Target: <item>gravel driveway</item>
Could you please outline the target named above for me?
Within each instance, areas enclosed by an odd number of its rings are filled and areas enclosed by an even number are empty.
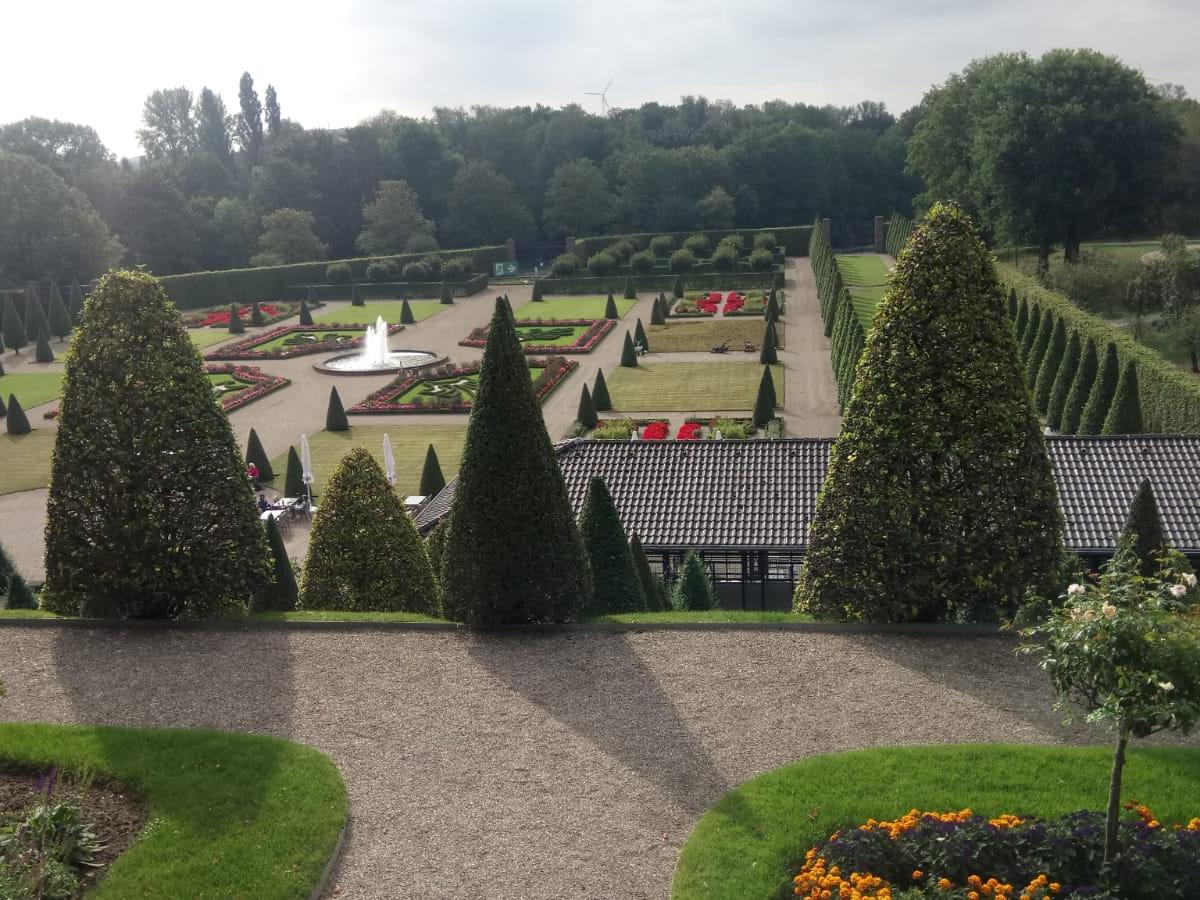
[[[875,745],[994,740],[1040,742],[1085,739],[1086,733],[1062,728],[1044,677],[1004,639],[813,634],[793,631],[669,631],[483,635],[373,630],[120,631],[0,626],[0,674],[11,688],[0,712],[9,719],[159,726],[197,726],[264,732],[312,744],[332,757],[345,775],[350,791],[351,829],[330,896],[342,898],[661,898],[667,896],[677,853],[700,815],[726,790],[754,775],[806,755]]]

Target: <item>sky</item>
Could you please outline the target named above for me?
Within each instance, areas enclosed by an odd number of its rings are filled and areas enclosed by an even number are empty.
[[[236,111],[239,76],[249,70],[261,97],[268,83],[275,85],[284,116],[311,128],[349,126],[386,108],[414,117],[428,115],[435,106],[579,104],[598,113],[599,99],[585,94],[612,82],[607,98],[614,107],[634,107],[651,100],[670,104],[686,93],[747,104],[773,99],[848,106],[864,99],[883,100],[896,115],[918,102],[925,90],[980,56],[1021,49],[1036,55],[1054,47],[1091,47],[1142,70],[1151,82],[1175,82],[1200,96],[1200,57],[1194,46],[1200,31],[1200,3],[1189,0],[862,0],[854,4],[824,0],[613,0],[592,4],[558,0],[519,0],[503,3],[462,0],[199,0],[189,3],[154,0],[64,0],[36,3],[0,0],[4,31],[20,39],[6,41],[0,124],[33,115],[91,125],[117,155],[139,155],[136,133],[145,96],[157,88],[210,86]]]

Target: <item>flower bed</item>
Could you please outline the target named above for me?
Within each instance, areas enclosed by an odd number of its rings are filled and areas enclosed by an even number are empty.
[[[350,324],[327,323],[313,326],[292,325],[282,326],[218,348],[205,356],[205,360],[238,360],[283,359],[314,353],[336,351],[346,351],[362,346],[364,339],[364,329],[362,325]],[[388,326],[388,335],[393,335],[403,330],[404,326],[396,324]],[[263,349],[263,345],[269,344],[284,339],[280,346]]]
[[[206,375],[228,375],[236,381],[246,384],[244,388],[221,392],[219,395],[223,411],[229,412],[246,405],[264,396],[289,384],[290,380],[284,377],[266,374],[256,367],[236,365],[232,364],[216,365],[209,364],[205,366]]]
[[[685,422],[678,430],[675,436],[675,440],[699,440],[701,437],[701,424],[694,422]]]
[[[868,900],[897,897],[960,900],[1040,900],[1053,897],[1187,898],[1195,896],[1194,879],[1200,863],[1200,817],[1185,825],[1163,826],[1146,807],[1129,803],[1136,816],[1122,820],[1118,832],[1120,858],[1108,881],[1100,873],[1105,831],[1103,813],[1083,810],[1046,820],[1006,814],[989,819],[967,809],[957,812],[921,812],[915,809],[895,821],[870,820],[856,828],[843,829],[807,851],[803,866],[793,880],[793,893],[808,900]]]
[[[728,293],[723,310],[724,316],[761,316],[765,314],[767,299],[767,295],[761,291],[750,291],[743,294],[736,291]]]
[[[230,318],[228,305],[183,313],[184,326],[191,328],[211,327],[216,328],[228,327]],[[268,325],[297,314],[299,309],[299,303],[275,301],[259,303],[259,310],[263,317],[263,324]],[[239,316],[246,326],[251,326],[252,304],[247,304],[239,307]],[[309,304],[310,310],[325,305],[319,302]]]
[[[669,432],[669,424],[665,421],[654,421],[644,426],[641,430],[640,437],[644,440],[665,440]]]
[[[529,355],[567,353],[577,354],[590,352],[608,332],[616,326],[616,320],[574,319],[524,319],[516,322],[518,336],[522,343],[523,352]],[[490,325],[473,329],[468,337],[459,342],[460,346],[485,347]],[[588,326],[568,344],[541,343],[537,341],[566,337],[583,326]]]
[[[478,383],[480,364],[478,362],[460,366],[443,366],[430,373],[406,375],[346,410],[351,414],[415,413],[440,412],[452,413],[469,412]],[[535,396],[540,403],[579,363],[560,357],[529,360],[531,372],[538,371],[533,383]],[[433,400],[416,400],[413,391],[423,385]],[[446,399],[438,399],[438,393],[444,394]]]
[[[669,315],[676,318],[691,317],[700,317],[715,316],[721,301],[721,295],[718,291],[691,296],[687,296],[676,301],[670,311]]]

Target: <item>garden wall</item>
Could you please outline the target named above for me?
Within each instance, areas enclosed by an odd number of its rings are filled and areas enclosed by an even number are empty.
[[[712,273],[681,276],[687,290],[706,290],[757,289],[768,290],[773,286],[777,271],[770,272]],[[540,280],[544,294],[621,294],[624,290],[627,277],[624,273],[605,276],[579,276],[571,278],[548,278]],[[672,274],[628,277],[638,292],[670,292],[673,288],[676,276]]]
[[[382,298],[389,299],[437,299],[441,297],[442,281],[430,282],[361,282],[357,284],[358,296],[365,300]],[[298,300],[308,298],[310,287],[317,299],[323,301],[352,299],[352,284],[293,284],[286,287],[283,299]],[[454,297],[470,296],[483,290],[488,286],[489,278],[487,274],[479,274],[465,280],[447,282]]]
[[[629,240],[640,250],[647,249],[652,238],[662,235],[673,237],[677,249],[684,240],[694,234],[704,234],[715,245],[725,236],[735,234],[742,235],[748,248],[753,246],[754,236],[761,233],[773,233],[788,256],[807,256],[809,236],[813,226],[783,226],[774,228],[683,231],[623,234],[591,237],[577,239],[575,243],[575,253],[584,263],[593,254],[621,240]]]

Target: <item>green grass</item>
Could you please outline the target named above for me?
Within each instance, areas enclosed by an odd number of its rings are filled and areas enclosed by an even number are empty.
[[[251,386],[251,383],[236,377],[232,374],[208,374],[207,377],[214,390],[214,395],[222,398],[236,396]],[[216,390],[221,387],[220,393]]]
[[[892,819],[910,810],[957,810],[968,807],[989,817],[1008,812],[1024,815],[1055,816],[1083,808],[1104,810],[1112,749],[978,744],[875,749],[813,757],[759,776],[728,793],[700,821],[682,851],[673,881],[672,900],[770,900],[783,895],[781,890],[799,868],[806,850],[838,829],[859,825],[869,818]],[[1132,750],[1126,769],[1124,795],[1147,804],[1163,822],[1185,822],[1200,813],[1200,750],[1177,748],[1153,748]],[[1005,734],[998,724],[996,737]]]
[[[464,375],[454,375],[441,378],[427,378],[418,382],[395,399],[399,403],[432,403],[438,400],[452,399],[456,402],[472,402],[479,384],[479,373]],[[529,366],[530,380],[536,380],[546,368],[543,366]]]
[[[514,314],[516,319],[563,319],[586,318],[596,319],[603,318],[608,296],[587,296],[570,296],[548,297],[538,302],[530,301],[518,307]],[[624,316],[635,304],[637,300],[627,300],[614,294],[619,315]]]
[[[440,623],[449,621],[422,614],[406,612],[307,610],[305,611],[278,611],[257,613],[248,617],[252,620],[279,622],[331,622],[342,621],[353,622]]]
[[[763,368],[753,357],[752,361],[675,363],[669,362],[640,363],[636,368],[617,367],[606,377],[614,409],[621,412],[676,411],[686,412],[705,411],[747,411],[753,408]],[[778,404],[784,406],[784,374],[782,365],[771,366]]]
[[[618,614],[599,617],[593,621],[612,622],[624,624],[718,623],[797,623],[814,621],[812,617],[804,614],[776,611],[732,610],[714,609],[716,610],[700,610]]]
[[[875,255],[844,255],[835,258],[844,283],[849,290],[853,307],[864,329],[869,331],[878,304],[884,295],[889,274],[887,266],[882,258]]]
[[[0,400],[6,403],[10,394],[15,394],[22,407],[27,410],[59,398],[64,373],[60,370],[55,371],[10,373],[0,376]]]
[[[0,609],[0,621],[7,619],[35,619],[58,618],[57,614],[49,611],[37,609]]]
[[[308,898],[335,849],[347,816],[347,797],[341,774],[328,758],[312,748],[270,737],[238,733],[177,729],[137,729],[31,724],[0,724],[0,759],[9,763],[104,773],[139,791],[149,804],[150,822],[133,846],[114,862],[89,899],[202,897]]]
[[[541,346],[568,346],[573,344],[592,326],[584,325],[563,325],[561,326],[517,326],[518,337],[525,342]]]
[[[282,334],[267,342],[257,345],[253,349],[257,351],[268,351],[282,349],[294,349],[298,343],[288,343],[298,337],[296,332]],[[350,345],[351,340],[363,337],[363,332],[357,329],[345,329],[331,328],[327,331],[300,333],[313,335],[317,338],[312,343],[325,339],[325,335],[341,335],[347,337],[346,348],[347,353],[353,349]],[[301,345],[308,342],[297,342]],[[324,352],[336,352],[328,350]]]
[[[38,427],[42,422],[30,419],[34,428],[30,434],[15,436],[0,431],[0,494],[4,494],[47,487],[49,483],[52,453],[57,430],[47,427]]]
[[[378,316],[382,316],[388,324],[399,324],[401,319],[402,301],[371,302],[359,307],[346,304],[313,317],[315,324],[330,322],[344,324],[374,324]],[[415,320],[420,322],[450,307],[435,300],[410,300],[409,304]]]
[[[226,328],[189,328],[188,333],[194,346],[198,349],[204,349],[227,340],[243,338],[247,335],[231,335]]]
[[[352,447],[361,446],[369,450],[379,463],[383,466],[382,435],[387,432],[392,444],[397,474],[397,490],[402,495],[416,495],[428,444],[432,443],[436,450],[443,473],[447,481],[458,472],[466,430],[465,422],[461,424],[408,425],[397,423],[382,425],[353,425],[349,432],[322,432],[309,435],[315,481],[315,490],[320,494],[338,462]],[[286,451],[271,460],[277,476],[272,485],[282,490],[287,458]],[[295,446],[299,452],[299,435]]]
[[[672,321],[664,325],[648,325],[647,330],[650,351],[656,353],[687,352],[705,352],[727,340],[732,353],[741,353],[745,341],[749,341],[756,347],[760,347],[766,328],[764,320],[756,317],[738,317],[726,319],[699,319]],[[780,326],[777,330],[782,343],[784,329]],[[746,359],[757,359],[756,355],[746,354]]]

